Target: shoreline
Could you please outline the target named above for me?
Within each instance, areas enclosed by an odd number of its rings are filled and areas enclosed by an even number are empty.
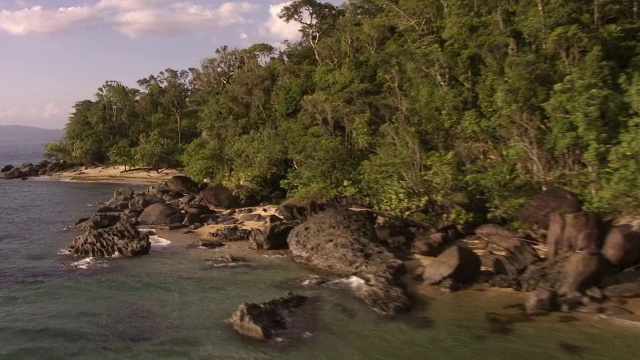
[[[34,180],[49,180],[79,182],[112,183],[127,184],[139,184],[152,185],[162,181],[169,180],[171,177],[184,174],[176,169],[165,169],[158,172],[148,169],[136,169],[124,171],[124,166],[100,166],[90,167],[82,166],[69,169],[61,172],[57,172],[50,175],[44,175],[33,177]]]

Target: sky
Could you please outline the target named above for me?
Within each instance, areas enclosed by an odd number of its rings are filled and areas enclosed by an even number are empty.
[[[242,48],[257,43],[279,44],[282,40],[295,40],[300,37],[296,23],[287,24],[276,16],[287,0],[252,0],[240,1],[216,0],[0,0],[0,125],[16,124],[50,128],[63,128],[76,101],[93,98],[95,91],[107,80],[117,80],[129,86],[136,86],[136,81],[167,68],[182,69],[197,67],[204,58],[213,56],[216,48],[225,45]],[[330,1],[337,5],[342,1]]]

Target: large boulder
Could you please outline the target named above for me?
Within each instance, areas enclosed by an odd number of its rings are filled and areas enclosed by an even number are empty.
[[[241,198],[239,196],[235,195],[233,191],[222,184],[217,184],[204,189],[200,194],[204,202],[211,207],[220,208],[233,208],[240,207],[242,204]]]
[[[438,284],[442,282],[447,278],[459,284],[471,283],[477,278],[480,273],[481,263],[480,258],[472,250],[458,245],[454,245],[425,265],[422,275],[423,280],[429,284]]]
[[[4,173],[9,171],[13,169],[14,167],[15,166],[8,164],[10,165],[6,165],[0,169],[0,172]]]
[[[131,209],[143,210],[147,207],[153,204],[163,202],[163,200],[153,195],[142,193],[144,194],[138,194],[134,196],[132,200],[128,203],[128,207]]]
[[[190,177],[178,175],[179,176],[174,176],[168,180],[166,184],[169,189],[176,192],[184,194],[195,194],[199,192],[200,188],[199,184],[198,184],[192,179]]]
[[[532,246],[525,242],[521,242],[507,251],[506,255],[499,255],[494,257],[492,265],[494,273],[498,275],[505,275],[511,279],[515,279],[530,266],[540,260],[535,250]]]
[[[540,289],[528,294],[525,304],[525,313],[529,315],[541,315],[546,314],[554,310],[557,306],[557,296],[555,292],[551,290],[547,289]]]
[[[640,232],[633,229],[631,225],[620,225],[612,228],[606,236],[602,250],[602,255],[616,267],[624,268],[632,266],[640,263]]]
[[[115,191],[112,198],[105,205],[112,207],[123,208],[124,206],[128,206],[129,202],[134,198],[134,190],[129,187],[121,187]]]
[[[232,315],[231,319],[231,323],[234,329],[239,333],[245,336],[258,340],[265,341],[272,338],[278,333],[286,330],[290,321],[290,316],[291,311],[302,306],[306,301],[307,297],[291,293],[287,293],[285,296],[266,302],[258,304],[254,303],[242,303]]]
[[[574,251],[597,251],[602,246],[602,224],[597,214],[580,212],[578,213],[565,213],[567,214],[554,213],[550,215],[550,220],[547,239],[548,249],[548,258],[553,259],[557,254]]]
[[[363,287],[354,293],[381,314],[391,314],[408,308],[409,302],[404,291],[396,286],[395,277],[403,267],[403,263],[380,245],[380,241],[377,237],[370,218],[361,213],[344,209],[332,209],[313,215],[292,230],[287,241],[295,261],[307,264],[318,269],[342,276],[356,276],[364,281]]]
[[[637,282],[633,282],[613,285],[607,287],[603,289],[604,294],[608,297],[627,298],[640,298],[640,281]]]
[[[582,252],[578,252],[570,255],[564,264],[563,279],[561,284],[558,289],[558,294],[563,295],[570,294],[576,292],[583,292],[588,288],[599,283],[607,269],[606,263],[604,259],[599,253]]]
[[[112,225],[106,226],[102,226],[112,221],[111,217],[103,219],[105,222],[96,221],[95,224],[101,227],[94,227],[87,225],[87,229],[85,233],[75,238],[69,246],[67,250],[73,254],[82,256],[101,257],[113,256],[117,254],[125,256],[134,256],[147,254],[151,246],[148,235],[139,232],[131,223],[128,217],[122,215],[117,222]]]
[[[99,229],[109,227],[114,225],[121,220],[122,216],[118,214],[97,214],[87,219],[83,219],[77,223],[81,230],[86,231],[90,229]]]
[[[549,216],[553,213],[565,214],[566,213],[576,213],[581,211],[582,207],[582,202],[572,193],[556,187],[552,187],[536,195],[518,211],[518,217],[524,223],[531,225],[535,225],[546,230],[549,226]]]
[[[218,229],[209,233],[208,237],[214,240],[226,242],[245,241],[249,240],[250,236],[252,232],[251,230],[239,228],[236,224],[231,226],[227,226],[223,228]]]
[[[249,242],[250,240],[249,248],[257,250],[273,250],[288,249],[287,240],[289,234],[294,227],[292,225],[282,222],[275,222],[277,223],[269,224],[264,230],[258,229],[254,229],[249,236]]]
[[[138,218],[138,222],[143,225],[167,225],[171,224],[182,223],[184,219],[184,215],[179,212],[176,208],[164,203],[155,203],[145,208]]]

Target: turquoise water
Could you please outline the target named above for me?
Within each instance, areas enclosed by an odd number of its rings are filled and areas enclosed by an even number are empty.
[[[61,264],[75,260],[56,253],[68,244],[76,233],[66,227],[80,217],[90,215],[94,209],[88,205],[108,199],[118,185],[29,180],[25,181],[0,181],[0,359],[513,359],[635,359],[640,352],[639,328],[617,326],[591,315],[581,316],[578,322],[560,323],[557,315],[496,330],[491,328],[485,317],[486,312],[517,313],[509,306],[523,301],[519,294],[471,291],[452,294],[436,293],[420,300],[412,313],[394,320],[380,318],[340,289],[308,289],[297,287],[294,281],[309,272],[286,260],[265,259],[251,267],[211,269],[191,254],[202,250],[177,247],[153,247],[149,256],[132,259],[107,260],[106,266],[86,269],[64,269]],[[266,301],[289,290],[302,293],[312,298],[308,308],[309,338],[262,343],[242,338],[234,332],[226,321],[242,301]]]

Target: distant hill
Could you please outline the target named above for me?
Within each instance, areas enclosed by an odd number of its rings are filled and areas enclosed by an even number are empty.
[[[60,129],[46,129],[34,127],[18,125],[0,125],[0,144],[42,144],[52,142],[58,140],[64,136],[64,130]]]

